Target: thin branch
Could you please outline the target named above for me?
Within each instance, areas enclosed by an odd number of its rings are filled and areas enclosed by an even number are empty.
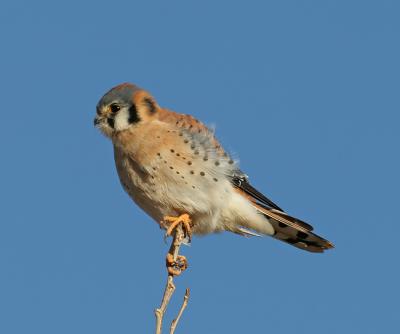
[[[166,309],[173,294],[175,290],[175,286],[173,282],[173,277],[172,275],[168,275],[167,283],[165,289],[162,301],[160,308],[159,308],[155,310],[156,322],[156,334],[161,334],[163,319]]]
[[[178,275],[185,270],[187,266],[186,259],[182,256],[179,255],[179,251],[182,244],[185,238],[185,234],[183,230],[182,225],[178,225],[174,230],[173,239],[169,251],[167,255],[167,267],[168,273],[167,282],[161,304],[159,308],[155,309],[156,325],[156,334],[161,334],[162,330],[163,320],[167,307],[174,292],[176,288],[173,281],[174,276]],[[177,318],[173,322],[171,326],[171,332],[172,334],[187,304],[189,296],[189,289],[186,289],[186,293],[184,298],[184,302]],[[174,326],[172,330],[173,324]]]
[[[184,311],[187,306],[190,294],[190,292],[189,288],[187,288],[185,293],[182,305],[178,314],[177,318],[172,321],[170,329],[170,334],[174,334],[178,323]]]

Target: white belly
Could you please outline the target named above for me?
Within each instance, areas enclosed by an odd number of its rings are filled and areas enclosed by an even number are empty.
[[[223,231],[230,231],[240,233],[240,227],[246,227],[264,234],[273,234],[273,229],[266,219],[256,211],[248,200],[235,192],[233,187],[227,178],[225,174],[211,171],[206,168],[196,168],[192,165],[182,164],[176,164],[172,166],[161,157],[153,160],[147,166],[142,166],[120,152],[115,151],[116,165],[121,183],[126,191],[137,204],[158,223],[166,216],[178,216],[184,213],[189,214],[193,222],[193,234],[205,234]]]
[[[159,222],[166,216],[175,216],[184,213],[188,213],[192,218],[194,224],[193,233],[198,234],[204,234],[223,230],[221,222],[221,212],[228,206],[232,193],[232,187],[226,179],[219,179],[208,177],[199,173],[197,175],[191,173],[191,170],[178,170],[172,169],[160,159],[151,166],[142,167],[137,164],[126,156],[116,159],[116,165],[120,180],[125,190],[136,203],[139,206],[155,220]]]

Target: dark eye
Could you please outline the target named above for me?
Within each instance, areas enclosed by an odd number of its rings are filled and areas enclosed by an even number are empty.
[[[121,108],[118,104],[114,103],[110,105],[110,109],[113,114],[114,112],[114,114],[118,112]]]

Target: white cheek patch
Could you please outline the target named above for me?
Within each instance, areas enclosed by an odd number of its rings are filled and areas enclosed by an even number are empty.
[[[127,129],[130,125],[128,121],[129,117],[129,113],[126,107],[125,109],[121,109],[117,114],[114,119],[114,129],[117,131],[121,131]]]

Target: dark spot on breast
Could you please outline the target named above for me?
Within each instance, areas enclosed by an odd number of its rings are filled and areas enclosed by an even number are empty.
[[[217,178],[213,178],[214,181],[217,182],[218,182],[218,179]]]
[[[234,162],[231,158],[228,162],[228,163],[232,165]]]
[[[183,136],[183,133],[181,132],[179,132],[179,136]]]
[[[192,150],[195,149],[195,145],[194,144],[190,144],[192,145],[190,146]]]
[[[184,143],[188,143],[190,141],[186,139],[185,138]]]
[[[192,125],[190,125],[189,128],[190,129],[194,126]]]
[[[194,172],[193,169],[192,171],[191,169],[190,174],[192,174],[193,176]]]
[[[206,155],[203,159],[204,161],[208,161],[208,157]]]
[[[177,172],[175,173],[179,175],[181,173],[179,171],[175,171]]]
[[[200,173],[201,176],[205,176],[205,174],[202,170]]]
[[[191,187],[194,189],[197,187],[193,186]]]
[[[192,162],[190,161],[187,162],[188,165],[192,165]]]
[[[175,153],[177,154],[175,155],[179,157],[181,155],[179,153]]]
[[[174,149],[170,149],[170,152],[173,153],[175,152]]]
[[[152,167],[152,168],[155,172],[157,168],[156,167]]]
[[[198,155],[199,153],[198,149],[197,151],[196,149],[194,152],[195,155]]]
[[[215,163],[215,166],[219,166],[220,164],[219,160],[218,162],[217,160]]]
[[[167,162],[168,161],[164,160],[164,163],[167,164]]]
[[[161,154],[159,153],[156,154],[159,156],[161,156]]]
[[[173,166],[168,167],[172,170],[174,169]]]

